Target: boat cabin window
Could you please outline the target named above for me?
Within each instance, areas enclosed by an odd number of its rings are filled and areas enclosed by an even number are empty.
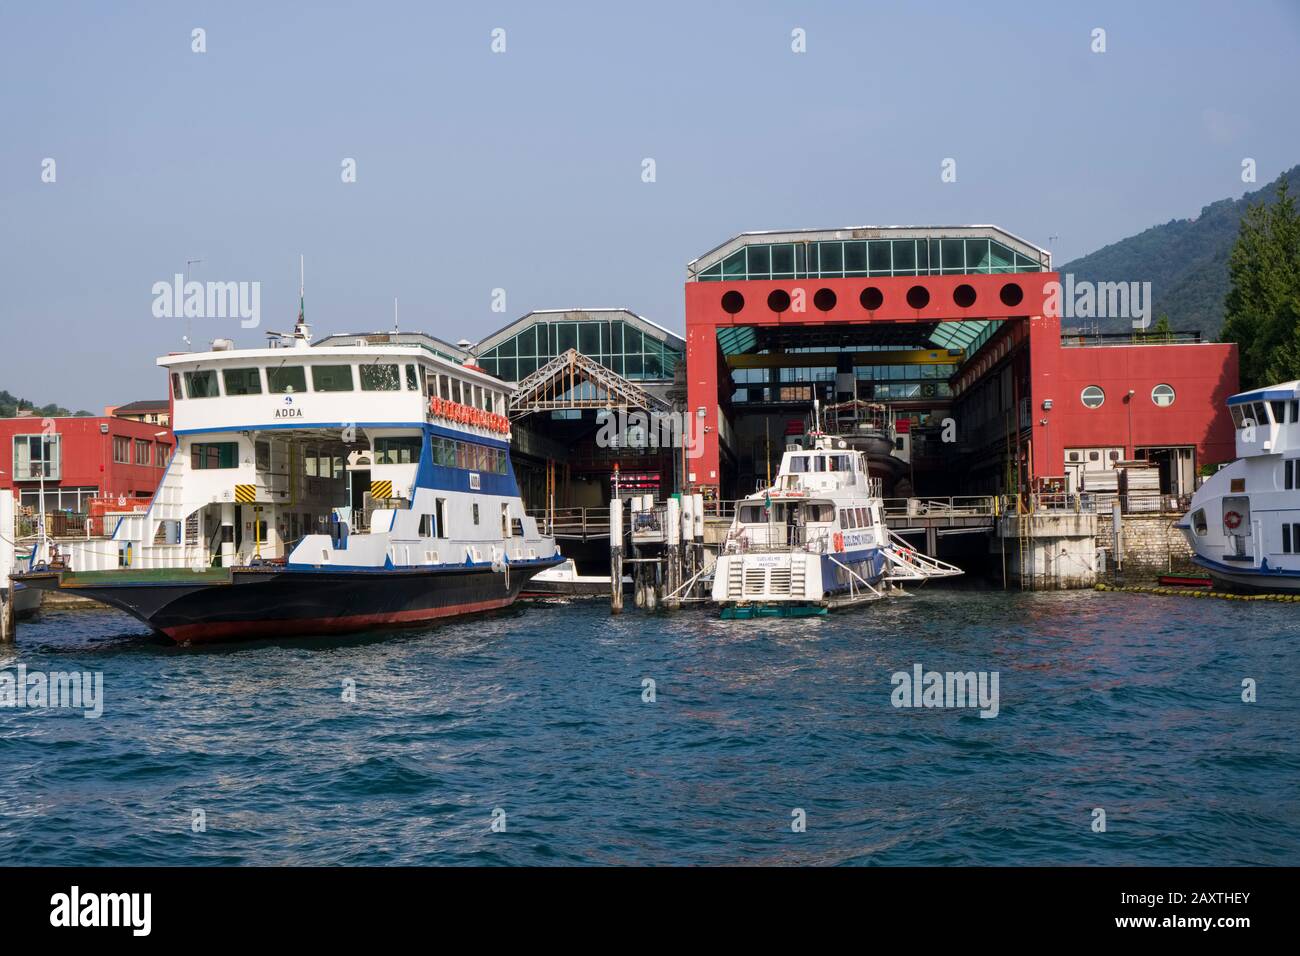
[[[403,436],[401,437],[380,437],[375,439],[375,450],[374,463],[390,465],[419,463],[423,445],[423,438],[416,436]]]
[[[173,399],[182,400],[184,397],[182,390],[180,374],[175,373],[171,373],[171,379]]]
[[[1198,536],[1203,536],[1207,533],[1208,527],[1206,516],[1204,509],[1197,509],[1192,516],[1192,525],[1194,533]]]
[[[842,528],[847,529],[855,528],[853,511],[850,509],[840,509],[840,523]]]
[[[284,366],[277,368],[267,368],[267,384],[268,392],[272,394],[298,394],[307,392],[305,370],[304,366]]]
[[[1290,411],[1289,422],[1294,424],[1295,423],[1300,422],[1300,400],[1289,400]]]
[[[399,367],[394,364],[368,364],[359,366],[361,389],[365,391],[398,391],[401,387],[401,381],[399,375]]]
[[[849,455],[833,455],[828,457],[829,469],[831,471],[845,472],[851,471],[851,465]]]
[[[214,397],[219,397],[219,392],[216,374],[214,370],[184,372],[187,396],[191,399]]]
[[[1286,420],[1286,401],[1271,401],[1270,404],[1274,422],[1278,424],[1283,424]]]
[[[315,392],[335,392],[352,391],[354,387],[354,379],[352,373],[352,367],[348,365],[313,365],[312,370],[312,387]]]
[[[416,366],[412,364],[405,365],[406,379],[406,386],[407,390],[420,391],[419,380],[417,376]]]
[[[226,395],[244,395],[261,394],[262,390],[260,368],[239,368],[237,369],[225,369],[222,374]]]
[[[756,524],[761,523],[765,520],[762,506],[755,504],[741,505],[739,512],[739,521],[743,524]]]
[[[1291,554],[1300,553],[1300,523],[1284,523],[1281,528],[1282,532],[1282,553]]]
[[[221,469],[236,468],[238,464],[238,444],[234,442],[221,442],[217,443],[196,443],[191,446],[191,467],[196,470]]]
[[[809,471],[808,462],[808,456],[801,456],[797,455],[791,457],[789,464],[789,472],[795,474],[805,473]]]

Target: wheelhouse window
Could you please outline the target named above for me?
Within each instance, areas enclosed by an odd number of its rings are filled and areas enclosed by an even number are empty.
[[[354,379],[352,373],[352,367],[348,365],[313,365],[312,370],[312,386],[315,392],[341,392],[354,390]]]
[[[215,370],[188,371],[184,373],[186,392],[190,399],[216,397],[220,394]]]
[[[203,470],[236,468],[238,464],[238,444],[234,442],[221,442],[217,443],[196,443],[191,446],[191,467],[196,470]]]
[[[1105,397],[1104,391],[1099,387],[1091,384],[1083,389],[1080,396],[1082,404],[1088,408],[1098,408],[1104,403]]]
[[[420,391],[419,378],[417,375],[416,366],[413,364],[408,364],[405,366],[406,378],[406,386],[407,390]]]
[[[260,369],[256,368],[223,369],[223,379],[226,395],[246,395],[261,394],[262,390]]]
[[[1206,515],[1204,509],[1197,509],[1192,516],[1192,526],[1194,533],[1198,536],[1204,536],[1208,530],[1208,525]]]
[[[172,373],[170,377],[171,379],[172,395],[175,400],[182,400],[184,397],[181,382],[181,376],[177,373]]]
[[[808,456],[803,456],[794,456],[790,459],[789,468],[790,473],[800,474],[801,473],[806,473],[810,470],[808,463]]]
[[[403,437],[381,437],[376,439],[374,463],[390,465],[419,463],[424,439],[417,436],[405,436]]]
[[[307,391],[305,370],[304,366],[285,366],[277,368],[270,368],[266,370],[268,392],[272,394],[292,394],[303,393]]]
[[[392,364],[370,364],[360,366],[360,372],[361,390],[366,391],[397,391],[401,389],[401,380],[399,374],[399,366]]]
[[[740,509],[739,519],[742,524],[758,524],[763,522],[762,507],[756,504],[742,505]]]

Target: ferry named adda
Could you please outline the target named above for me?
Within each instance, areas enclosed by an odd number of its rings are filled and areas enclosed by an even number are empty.
[[[562,561],[554,539],[542,536],[524,509],[511,464],[506,385],[479,370],[448,361],[419,346],[371,344],[365,337],[348,346],[311,347],[309,330],[302,324],[277,347],[239,350],[219,340],[210,352],[175,354],[157,360],[169,372],[176,450],[146,512],[121,519],[111,539],[73,543],[56,559],[16,578],[31,587],[75,593],[124,610],[177,642],[346,632],[422,622],[509,606],[532,576]]]
[[[1205,569],[1220,586],[1234,590],[1276,592],[1300,591],[1300,382],[1294,381],[1236,394],[1227,403],[1234,422],[1237,460],[1214,473],[1193,495],[1190,510],[1177,524],[1194,552],[1193,561]]]
[[[736,503],[736,513],[714,571],[712,597],[727,618],[815,615],[884,597],[902,583],[961,574],[961,569],[916,551],[891,532],[885,522],[880,478],[871,476],[866,454],[842,438],[826,435],[816,425],[808,436],[810,447],[788,446],[773,484]]]

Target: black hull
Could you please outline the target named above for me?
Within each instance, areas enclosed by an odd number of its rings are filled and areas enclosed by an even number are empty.
[[[380,628],[416,625],[438,619],[493,610],[512,605],[531,576],[554,565],[558,560],[510,566],[508,573],[487,567],[337,571],[266,569],[233,569],[228,583],[186,583],[182,571],[169,580],[154,582],[99,582],[80,584],[59,574],[33,575],[24,579],[28,586],[77,594],[125,611],[180,644],[262,637],[350,633]]]

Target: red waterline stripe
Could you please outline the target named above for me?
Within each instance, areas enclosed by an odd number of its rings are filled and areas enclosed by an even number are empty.
[[[236,637],[295,635],[345,632],[386,625],[415,623],[441,618],[502,608],[512,603],[512,598],[505,597],[491,600],[443,607],[374,614],[345,616],[330,618],[218,622],[181,625],[162,629],[167,636],[178,642],[197,642]]]

